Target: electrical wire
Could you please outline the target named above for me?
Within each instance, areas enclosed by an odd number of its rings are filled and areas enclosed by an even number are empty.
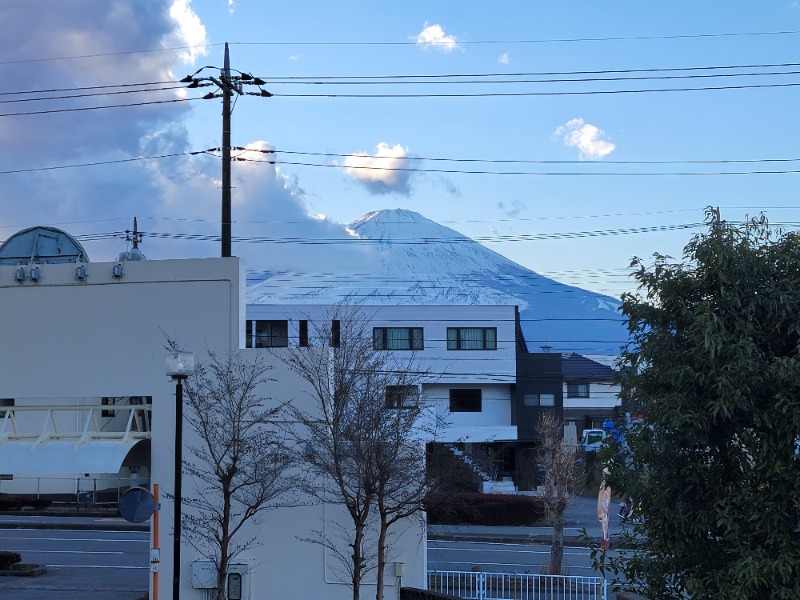
[[[619,36],[564,38],[522,39],[514,40],[458,40],[457,45],[493,45],[504,44],[508,45],[519,44],[581,43],[590,42],[673,40],[696,39],[709,39],[725,37],[763,37],[797,35],[800,31],[794,30],[779,30],[775,31],[729,32],[666,35],[660,36]],[[78,55],[21,59],[0,61],[0,65],[98,58],[136,54],[195,50],[199,47],[207,48],[224,46],[224,42],[203,44],[202,46],[183,46]],[[357,41],[353,42],[331,41],[324,42],[290,41],[250,42],[233,41],[227,43],[231,46],[418,46],[416,41],[389,42],[383,41],[379,42]]]
[[[286,165],[310,167],[375,171],[398,172],[416,172],[450,174],[517,176],[574,177],[653,177],[676,176],[716,176],[796,174],[800,173],[800,169],[764,170],[730,171],[698,171],[628,172],[616,171],[612,172],[544,171],[510,171],[451,169],[412,167],[398,167],[367,165],[352,165],[332,163],[316,163],[297,161],[275,160],[260,160],[238,156],[234,160],[244,162],[278,165]],[[356,155],[350,155],[359,158],[374,160],[375,157],[360,157]],[[412,161],[411,156],[403,159]]]
[[[178,103],[197,100],[203,98],[178,98],[166,100],[141,102],[125,104],[84,107],[73,108],[53,109],[36,111],[9,113],[0,113],[0,117],[26,116],[48,114],[78,112],[117,108],[135,107],[162,104]]]
[[[22,95],[48,93],[83,91],[116,88],[136,87],[148,85],[163,85],[179,83],[177,80],[171,80],[169,81],[161,81],[137,83],[116,84],[62,88],[39,89],[22,91],[0,92],[0,96],[15,95]]]
[[[800,71],[778,71],[779,72],[733,73],[676,75],[646,76],[618,77],[598,77],[574,79],[561,78],[541,79],[481,79],[433,80],[417,81],[410,79],[367,80],[305,81],[268,79],[265,85],[326,85],[330,86],[377,85],[487,85],[524,84],[579,83],[615,82],[640,81],[659,81],[705,79],[743,77],[784,76],[800,74]]]
[[[452,93],[388,93],[384,94],[330,93],[272,93],[272,97],[317,98],[468,98],[491,97],[539,97],[632,94],[672,92],[687,92],[779,88],[795,87],[800,86],[800,82],[792,82],[790,83],[760,84],[746,84],[740,85],[668,88],[627,89],[574,91],[502,92]]]
[[[193,152],[174,153],[161,155],[132,157],[125,159],[119,159],[63,165],[15,169],[0,171],[0,175],[22,173],[47,171],[86,167],[126,163],[177,157],[180,156],[190,156],[207,153],[204,151],[191,151]]]
[[[492,72],[486,73],[415,74],[351,76],[272,76],[274,77],[264,76],[260,79],[277,82],[288,81],[302,81],[306,80],[321,81],[344,79],[348,80],[407,79],[432,79],[474,77],[516,77],[539,76],[560,76],[614,74],[705,71],[710,70],[748,69],[800,67],[800,63],[794,62],[785,62],[783,63],[764,63],[729,65],[713,65],[686,67],[668,67],[617,69],[565,71]]]
[[[42,97],[28,98],[18,98],[6,100],[0,100],[0,104],[6,104],[27,102],[59,100],[84,98],[108,96],[149,92],[153,92],[166,91],[178,89],[184,89],[184,86],[178,85],[169,87],[149,88],[123,90],[67,95]]]

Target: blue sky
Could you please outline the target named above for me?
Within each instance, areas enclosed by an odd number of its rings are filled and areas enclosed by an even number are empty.
[[[127,230],[137,215],[141,230],[162,235],[147,239],[143,249],[152,258],[217,255],[217,243],[170,238],[189,233],[212,235],[219,231],[219,158],[186,153],[220,146],[221,101],[197,100],[93,110],[64,109],[193,98],[209,91],[168,89],[160,83],[147,92],[70,99],[53,97],[90,92],[40,91],[174,81],[210,64],[200,75],[216,75],[222,64],[222,44],[229,41],[232,67],[265,79],[272,98],[244,96],[236,100],[232,121],[232,145],[278,150],[276,166],[259,162],[270,155],[250,152],[234,164],[233,236],[347,240],[343,225],[380,208],[406,208],[467,234],[522,265],[563,282],[614,295],[632,286],[625,276],[630,258],[660,252],[678,256],[709,205],[721,207],[723,218],[737,220],[765,209],[772,222],[798,223],[798,174],[683,175],[679,173],[799,170],[800,162],[687,163],[798,158],[800,66],[759,67],[800,62],[800,3],[783,1],[673,2],[507,2],[497,6],[474,2],[265,2],[258,0],[73,0],[57,3],[40,0],[7,0],[0,5],[2,97],[0,112],[0,172],[0,209],[0,240],[27,225],[53,224],[81,237],[93,260],[109,260],[126,247],[109,233]],[[251,269],[342,269],[370,259],[341,244],[235,243],[234,254],[245,256]],[[489,83],[432,83],[443,78],[427,77],[423,83],[333,84],[330,77],[437,76],[460,73]],[[325,97],[321,94],[442,94],[548,93],[553,95],[462,97]],[[443,174],[436,169],[557,173],[561,175]],[[619,93],[628,90],[774,85],[720,90]],[[432,159],[547,161],[511,164],[436,161]],[[541,82],[545,79],[606,79],[662,77],[629,81]],[[67,168],[60,167],[173,154],[166,158]],[[412,170],[383,172],[349,166],[389,166]],[[317,84],[280,83],[301,76]]]

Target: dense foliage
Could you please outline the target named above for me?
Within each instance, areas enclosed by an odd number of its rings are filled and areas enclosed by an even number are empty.
[[[709,211],[707,232],[695,237],[686,247],[682,263],[659,255],[650,267],[634,260],[640,292],[623,297],[623,310],[628,320],[630,339],[622,358],[623,390],[630,412],[644,418],[628,432],[626,448],[611,470],[610,483],[615,492],[625,491],[644,512],[645,520],[636,533],[644,536],[644,550],[604,566],[617,571],[652,600],[668,598],[796,599],[800,588],[800,458],[797,445],[800,432],[800,236],[773,232],[763,216],[736,227],[720,221],[716,212]]]

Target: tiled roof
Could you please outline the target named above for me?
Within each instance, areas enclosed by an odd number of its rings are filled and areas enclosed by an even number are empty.
[[[610,367],[575,353],[562,354],[562,366],[563,376],[565,380],[580,380],[603,381],[609,381],[613,379],[615,371]]]

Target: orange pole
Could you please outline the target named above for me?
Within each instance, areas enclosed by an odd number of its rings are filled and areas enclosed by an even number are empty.
[[[159,550],[159,484],[153,484],[154,492],[155,508],[153,520],[153,547],[155,550]],[[153,572],[153,592],[152,596],[153,600],[158,600],[158,571]]]

